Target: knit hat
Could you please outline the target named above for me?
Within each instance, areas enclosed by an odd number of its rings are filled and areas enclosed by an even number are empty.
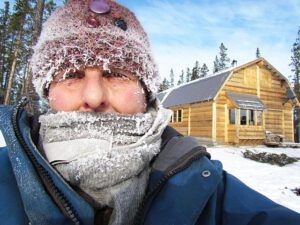
[[[65,5],[57,9],[44,24],[40,37],[34,49],[34,53],[31,60],[31,64],[33,73],[33,83],[37,92],[41,97],[45,97],[45,90],[47,90],[54,76],[63,71],[67,73],[75,69],[79,69],[84,67],[99,66],[105,70],[113,68],[129,71],[142,80],[148,90],[152,95],[157,93],[159,76],[156,64],[154,62],[148,37],[135,15],[126,8],[111,0],[70,0]]]

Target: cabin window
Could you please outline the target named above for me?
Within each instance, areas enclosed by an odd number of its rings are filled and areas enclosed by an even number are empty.
[[[175,110],[173,114],[173,122],[177,122],[177,110]]]
[[[182,110],[174,110],[173,113],[172,117],[170,121],[171,122],[175,123],[177,122],[181,123],[179,122],[182,122],[182,111],[184,110],[180,109]]]
[[[241,109],[240,112],[240,125],[246,125],[247,123],[247,110],[243,109]]]
[[[249,115],[249,119],[248,124],[251,125],[255,125],[255,117],[254,110],[248,110],[249,114],[247,115]]]
[[[178,122],[182,122],[182,110],[178,110],[177,121]]]
[[[236,113],[235,109],[229,109],[229,123],[231,124],[235,124],[236,118]]]
[[[263,115],[263,111],[256,111],[257,119],[257,126],[262,126],[263,119],[262,116]]]

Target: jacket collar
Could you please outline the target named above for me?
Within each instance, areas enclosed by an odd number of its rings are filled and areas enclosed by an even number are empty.
[[[182,137],[175,131],[171,129],[173,133],[171,138],[164,137],[162,142],[164,147],[162,151],[155,160],[152,165],[152,171],[149,180],[149,191],[153,190],[154,194],[149,198],[141,209],[142,219],[146,224],[157,224],[157,218],[161,218],[159,224],[172,224],[172,218],[179,218],[174,216],[185,208],[187,212],[183,216],[179,217],[183,220],[179,224],[183,224],[188,221],[190,223],[192,218],[202,210],[209,197],[215,190],[221,178],[221,170],[220,166],[216,166],[206,157],[210,157],[203,147],[199,147],[197,142],[193,139],[189,137]],[[80,220],[87,224],[93,224],[93,208],[77,194],[57,173],[42,156],[35,146],[32,140],[32,136],[38,135],[38,129],[30,129],[30,125],[26,113],[22,110],[18,121],[21,133],[28,147],[37,160],[40,165],[43,166],[52,178],[55,184],[68,199],[78,214]],[[26,204],[30,204],[26,207],[32,215],[40,210],[34,206],[39,206],[41,199],[49,204],[53,203],[47,194],[45,195],[43,187],[39,180],[35,171],[30,162],[26,159],[26,155],[18,143],[17,148],[10,146],[12,156],[11,158],[15,171],[18,166],[16,159],[21,160],[23,169],[30,168],[26,171],[18,170],[16,177],[19,180],[26,176],[28,178],[26,184],[21,185],[23,190],[22,197]],[[36,204],[32,200],[32,196],[27,187],[36,187]],[[170,126],[165,130],[170,133]],[[203,176],[208,171],[210,176]],[[162,181],[162,185],[155,191]],[[178,219],[174,222],[178,224]],[[160,217],[156,216],[160,213]],[[151,223],[155,218],[156,220]]]
[[[148,225],[153,224],[157,225],[170,224],[196,224],[197,220],[207,204],[207,203],[216,191],[221,181],[221,167],[219,163],[210,161],[207,157],[201,157],[201,158],[188,162],[185,168],[168,179],[158,193],[152,198],[151,202],[145,209],[145,213],[143,221],[141,224],[146,224]],[[155,176],[156,171],[151,176]]]
[[[169,138],[167,142],[163,139],[162,143],[165,143],[164,147],[152,165],[152,171],[150,175],[148,192],[142,205],[137,214],[136,220],[136,224],[194,224],[200,213],[203,209],[208,200],[217,187],[221,180],[221,176],[222,170],[221,165],[217,162],[214,163],[209,160],[210,156],[204,147],[199,146],[199,144],[193,137],[184,137],[176,134],[173,129],[168,128],[165,132],[169,132],[173,133],[173,137]],[[157,218],[160,218],[158,222]]]
[[[70,224],[72,217],[77,219],[84,224],[93,224],[94,212],[92,207],[76,193],[73,190],[59,175],[42,156],[33,143],[30,133],[29,121],[26,112],[22,109],[16,111],[9,108],[6,111],[4,120],[6,128],[4,134],[6,138],[9,156],[19,188],[26,213],[32,223],[37,224]],[[57,196],[57,198],[62,200],[61,204],[70,215],[69,219],[63,215],[51,198],[51,195]],[[37,171],[42,168],[42,175],[48,178],[51,182],[50,188],[51,194],[46,191],[41,177]],[[33,158],[35,162],[34,163],[28,158]],[[24,147],[26,146],[27,154]],[[52,213],[46,213],[50,211]]]

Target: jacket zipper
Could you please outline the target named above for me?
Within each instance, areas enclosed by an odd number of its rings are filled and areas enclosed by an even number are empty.
[[[28,102],[27,98],[23,97],[14,109],[13,112],[12,119],[13,129],[17,138],[36,170],[44,185],[44,186],[54,201],[66,217],[70,219],[74,224],[79,225],[81,224],[78,218],[77,219],[77,214],[75,210],[73,208],[71,204],[55,184],[48,172],[37,160],[26,143],[20,131],[17,118],[18,118],[20,109],[22,109]]]
[[[191,156],[178,165],[173,169],[172,169],[163,176],[157,183],[145,196],[137,211],[134,222],[134,225],[139,225],[143,223],[144,222],[145,212],[146,214],[145,209],[146,205],[150,203],[149,201],[155,197],[155,196],[161,189],[170,178],[180,172],[181,172],[186,169],[194,162],[205,156],[210,157],[209,153],[202,151],[200,151]]]

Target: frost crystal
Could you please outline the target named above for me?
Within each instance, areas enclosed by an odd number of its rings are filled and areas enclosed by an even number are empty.
[[[113,18],[112,13],[104,15],[98,15],[101,26],[94,28],[90,28],[86,23],[86,19],[91,12],[89,10],[89,1],[77,1],[73,0],[68,2],[65,6],[58,8],[45,23],[40,37],[36,46],[31,61],[34,79],[33,80],[36,90],[40,96],[44,96],[44,90],[48,88],[54,76],[61,72],[67,72],[71,70],[86,67],[98,66],[104,70],[115,68],[131,72],[144,82],[148,90],[153,94],[157,93],[159,80],[157,67],[154,62],[149,41],[147,36],[134,14],[124,7],[113,1],[109,1],[113,11],[117,12],[125,19],[128,26],[127,32],[112,24]]]
[[[104,188],[120,182],[140,173],[144,168],[159,151],[160,149],[161,134],[167,125],[171,115],[171,111],[159,107],[157,110],[153,109],[144,114],[130,115],[122,115],[110,113],[62,112],[48,114],[40,117],[41,127],[40,132],[46,156],[50,156],[52,163],[60,172],[70,182],[83,188]]]

